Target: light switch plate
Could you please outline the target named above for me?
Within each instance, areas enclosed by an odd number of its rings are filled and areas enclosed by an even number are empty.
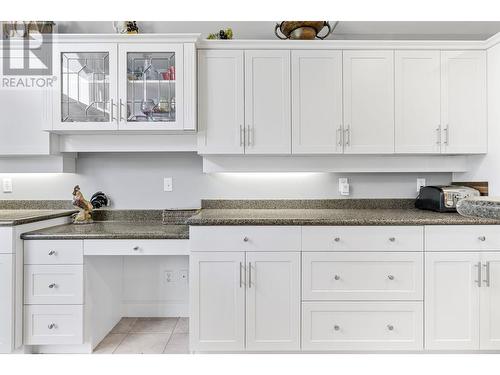
[[[173,190],[173,181],[172,177],[165,177],[164,180],[164,191],[167,192],[172,192]]]
[[[3,192],[6,193],[11,193],[13,192],[12,179],[10,178],[3,178],[2,180]]]

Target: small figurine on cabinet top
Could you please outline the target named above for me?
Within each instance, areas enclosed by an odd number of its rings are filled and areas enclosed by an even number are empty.
[[[127,21],[126,24],[126,28],[127,34],[137,34],[139,33],[139,29],[136,21]]]
[[[73,219],[73,224],[88,224],[93,222],[92,217],[92,213],[93,207],[91,203],[86,200],[80,190],[79,185],[75,185],[73,192],[73,198],[72,202],[73,206],[79,210],[79,213],[74,214]]]

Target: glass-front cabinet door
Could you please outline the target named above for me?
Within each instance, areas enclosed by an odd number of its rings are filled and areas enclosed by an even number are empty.
[[[55,83],[57,88],[54,99],[54,130],[118,130],[117,81],[117,45],[113,43],[99,43],[97,44],[59,44],[54,47],[54,75],[58,78]]]
[[[168,44],[162,43],[152,44],[134,44],[121,43],[119,47],[119,86],[120,120],[118,125],[120,130],[182,130],[183,118],[183,44]]]
[[[144,44],[120,43],[119,49],[119,130],[182,130],[183,119],[183,44],[148,43]]]

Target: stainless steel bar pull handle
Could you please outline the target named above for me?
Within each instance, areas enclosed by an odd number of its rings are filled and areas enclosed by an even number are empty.
[[[337,144],[340,148],[341,147],[343,142],[343,137],[342,126],[341,124],[337,130]]]
[[[441,126],[440,123],[436,129],[437,135],[437,140],[436,142],[438,145],[441,144],[442,141],[441,136]]]
[[[118,111],[119,121],[122,121],[123,120],[122,115],[122,100],[120,97],[119,102],[119,106]]]
[[[239,140],[240,138],[240,146],[244,146],[244,142],[245,136],[244,126],[242,125],[240,125]]]
[[[239,284],[240,288],[242,288],[244,284],[242,280],[243,272],[243,264],[241,261],[239,264]]]
[[[251,139],[251,134],[252,130],[250,126],[247,126],[247,145],[250,146],[253,144],[253,139]]]
[[[488,261],[483,265],[485,269],[485,279],[482,281],[484,282],[486,287],[490,287],[490,262]]]
[[[350,146],[351,137],[350,132],[350,125],[347,125],[347,128],[345,130],[345,144],[346,146]]]
[[[449,124],[446,124],[445,129],[445,140],[444,142],[447,146],[449,143]]]
[[[250,261],[248,264],[248,276],[249,274],[248,281],[248,288],[251,288],[252,284],[251,274],[252,272],[252,266]]]
[[[110,121],[114,121],[115,120],[114,115],[114,102],[112,98],[110,100]]]
[[[482,273],[481,268],[482,270],[481,263],[482,262],[479,262],[474,266],[477,267],[477,280],[474,281],[478,284],[478,287],[481,287],[482,285]]]

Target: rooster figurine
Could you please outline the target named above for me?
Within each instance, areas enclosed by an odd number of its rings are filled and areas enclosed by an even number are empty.
[[[86,200],[80,190],[79,185],[75,185],[73,192],[73,198],[72,202],[73,206],[80,211],[73,217],[73,224],[85,224],[92,223],[92,217],[91,215],[93,208],[92,204]]]

